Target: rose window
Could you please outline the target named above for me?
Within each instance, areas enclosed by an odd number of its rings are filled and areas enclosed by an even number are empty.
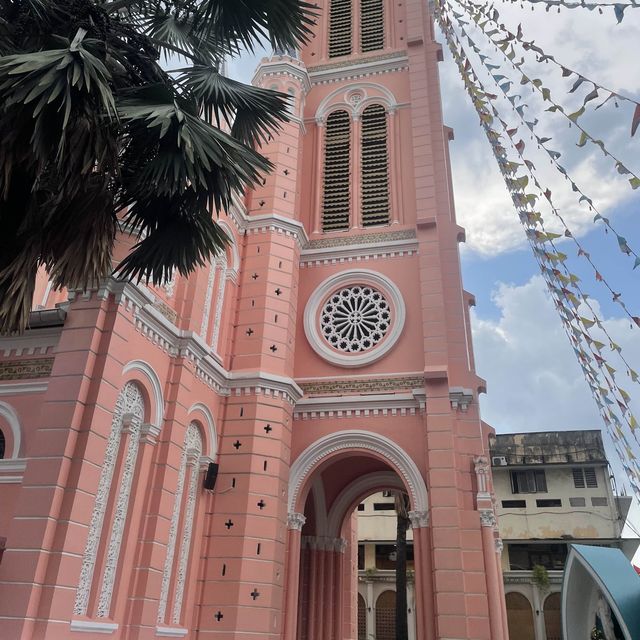
[[[364,285],[353,285],[341,289],[333,293],[324,304],[320,316],[321,332],[327,342],[336,350],[347,353],[355,353],[367,351],[382,341],[389,329],[391,322],[391,312],[390,305],[381,292],[373,287]]]

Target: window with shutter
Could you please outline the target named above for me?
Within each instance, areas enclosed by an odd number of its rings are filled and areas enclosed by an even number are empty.
[[[574,467],[572,470],[574,483],[574,488],[585,488],[585,483],[582,468],[578,467]]]
[[[331,0],[329,20],[329,56],[330,58],[348,55],[352,54],[352,5],[351,0]]]
[[[364,52],[379,50],[384,48],[384,0],[361,0],[361,20],[360,31],[361,51]]]
[[[598,486],[597,480],[596,471],[594,467],[584,467],[584,473],[586,485],[587,488],[597,488]]]
[[[323,232],[348,230],[349,226],[350,198],[350,149],[351,123],[349,115],[346,111],[341,110],[331,113],[327,119],[325,137],[325,143],[322,227]]]
[[[378,225],[384,225],[389,223],[389,182],[388,159],[387,130],[387,116],[384,107],[380,105],[371,105],[364,110],[362,117],[362,173],[361,177],[362,195],[362,225],[366,227]]]

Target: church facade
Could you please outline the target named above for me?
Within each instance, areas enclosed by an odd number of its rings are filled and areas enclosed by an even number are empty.
[[[465,234],[455,221],[448,152],[452,132],[443,124],[437,65],[442,56],[424,0],[319,0],[320,15],[313,40],[300,52],[278,52],[260,63],[253,83],[291,95],[291,121],[261,149],[276,166],[258,189],[238,197],[219,222],[231,240],[227,251],[187,278],[177,277],[161,288],[108,280],[88,291],[51,291],[45,273],[40,277],[27,333],[0,339],[0,542],[0,635],[6,639],[175,638],[242,640],[357,640],[357,542],[354,511],[363,498],[381,490],[404,490],[409,496],[414,545],[416,638],[428,640],[507,640],[506,617],[486,433],[477,409],[484,382],[475,374],[469,318],[473,297],[462,289],[458,247]],[[122,256],[134,240],[122,234],[118,248]]]

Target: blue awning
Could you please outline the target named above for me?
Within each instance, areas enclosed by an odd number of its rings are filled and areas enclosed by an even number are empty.
[[[564,572],[562,599],[562,621],[565,640],[582,640],[589,637],[594,618],[595,606],[598,591],[602,593],[616,618],[626,640],[640,640],[640,578],[627,558],[619,549],[584,545],[571,545]]]

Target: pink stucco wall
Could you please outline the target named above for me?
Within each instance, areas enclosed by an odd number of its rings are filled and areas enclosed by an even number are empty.
[[[64,320],[45,320],[22,336],[0,338],[0,425],[7,438],[7,452],[0,464],[0,536],[8,539],[0,566],[0,621],[6,638],[134,638],[179,637],[242,640],[253,638],[329,640],[355,639],[356,595],[354,505],[380,485],[374,476],[389,473],[410,495],[415,526],[418,637],[496,640],[506,638],[496,592],[499,575],[490,495],[478,485],[486,441],[479,418],[477,394],[484,384],[474,372],[468,310],[473,298],[461,288],[458,244],[463,236],[453,211],[448,154],[449,133],[442,120],[437,68],[440,52],[424,2],[385,3],[386,49],[337,61],[327,58],[326,1],[321,1],[316,36],[296,60],[282,55],[263,60],[255,83],[295,94],[294,118],[261,149],[277,167],[260,186],[219,217],[234,244],[225,255],[191,275],[154,289],[110,280],[87,292],[50,291],[45,272],[39,274],[33,310],[62,308]],[[320,284],[354,270],[371,270],[390,283],[404,301],[407,316],[400,337],[382,358],[358,367],[342,367],[316,353],[303,328],[311,296]],[[381,103],[387,112],[391,218],[389,226],[363,229],[358,219],[359,107]],[[354,137],[351,229],[345,232],[320,233],[324,119],[336,107],[350,110]],[[210,461],[220,464],[215,492],[204,491],[201,480]],[[131,237],[119,240],[116,261],[131,247]],[[11,423],[21,434],[20,451],[14,449]]]

